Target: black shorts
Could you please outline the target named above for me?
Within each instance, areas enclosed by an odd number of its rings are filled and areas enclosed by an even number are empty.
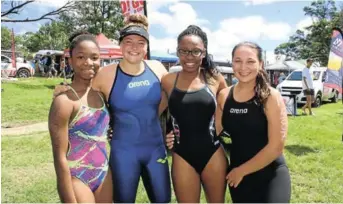
[[[304,95],[307,96],[314,96],[314,89],[306,89],[308,90],[303,90]]]

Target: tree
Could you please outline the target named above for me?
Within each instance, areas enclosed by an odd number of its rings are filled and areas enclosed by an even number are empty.
[[[66,2],[66,4],[59,8],[46,13],[36,18],[16,19],[10,19],[9,17],[14,15],[18,15],[26,6],[36,1],[34,0],[28,0],[23,2],[21,1],[6,1],[2,0],[1,3],[2,10],[1,11],[1,21],[4,22],[13,22],[17,23],[28,22],[32,22],[42,20],[44,19],[53,20],[52,18],[57,16],[60,14],[73,8],[74,4],[74,1],[70,1]]]
[[[63,23],[58,21],[54,21],[51,23],[46,23],[45,25],[41,26],[39,30],[35,33],[31,32],[28,32],[21,36],[22,37],[23,47],[27,48],[28,51],[32,52],[36,52],[42,49],[61,50],[65,49],[67,47],[68,43],[68,37],[66,29]]]
[[[304,11],[306,16],[310,16],[313,20],[313,24],[303,30],[297,30],[295,34],[291,36],[288,42],[280,44],[274,51],[275,54],[284,54],[289,59],[305,59],[309,57],[313,58],[317,61],[323,66],[327,65],[330,48],[332,29],[335,27],[342,27],[343,23],[342,16],[343,18],[343,10],[339,11],[338,10],[335,4],[335,1],[331,0],[326,1],[322,0],[312,2],[310,6],[304,7]]]
[[[60,15],[60,19],[65,25],[67,29],[71,32],[82,29],[87,30],[91,33],[95,35],[102,33],[108,37],[114,39],[118,39],[118,31],[123,25],[123,18],[119,1],[106,1],[102,0],[98,1],[76,1],[74,9],[64,12]]]
[[[11,48],[11,32],[7,27],[1,26],[1,48],[2,50],[6,50]]]

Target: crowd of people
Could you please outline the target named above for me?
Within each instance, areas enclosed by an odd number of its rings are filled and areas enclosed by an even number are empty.
[[[60,85],[55,91],[49,115],[49,128],[51,137],[58,192],[62,202],[84,202],[131,203],[135,202],[139,181],[141,177],[150,202],[166,203],[171,202],[172,184],[177,202],[200,203],[201,186],[203,187],[207,202],[224,203],[227,187],[233,202],[261,202],[289,203],[291,196],[291,182],[283,151],[288,128],[286,108],[280,93],[268,84],[268,78],[263,66],[261,47],[251,42],[243,42],[236,45],[232,52],[232,65],[236,81],[234,85],[228,87],[223,76],[217,71],[208,51],[208,36],[199,26],[191,25],[179,34],[177,41],[177,53],[183,70],[170,74],[159,61],[145,60],[149,43],[148,22],[145,16],[135,14],[130,16],[120,32],[119,44],[124,58],[117,64],[113,64],[100,68],[100,50],[94,36],[86,32],[78,32],[70,38],[70,62],[75,73],[71,85]],[[172,126],[164,140],[159,117],[168,107],[170,113]],[[171,170],[169,169],[167,147],[172,153]],[[105,149],[109,131],[112,134],[110,138],[110,150]],[[230,137],[230,146],[221,138]]]
[[[46,55],[41,56],[37,56],[34,60],[35,65],[36,69],[36,73],[38,73],[42,76],[44,77],[51,78],[58,77],[69,78],[73,75],[73,71],[68,61],[63,57],[58,57],[60,58],[58,61],[56,55],[52,54],[49,52],[47,52]]]

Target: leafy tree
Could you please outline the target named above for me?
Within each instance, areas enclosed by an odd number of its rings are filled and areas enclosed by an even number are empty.
[[[11,47],[11,32],[7,27],[3,26],[1,26],[1,49],[6,50],[6,49],[10,49]]]
[[[342,27],[343,23],[342,16],[343,18],[343,10],[338,10],[333,0],[323,1],[325,0],[320,0],[318,1],[313,1],[310,6],[304,7],[304,11],[306,16],[310,16],[313,20],[313,24],[305,28],[303,32],[302,30],[297,30],[295,34],[291,36],[288,42],[280,44],[274,51],[275,54],[284,54],[289,59],[305,59],[309,57],[313,58],[317,61],[323,66],[327,65],[328,61],[332,31],[333,27]]]
[[[28,51],[32,52],[36,52],[42,49],[61,50],[65,49],[67,47],[68,43],[68,37],[66,29],[63,23],[58,21],[54,21],[51,23],[46,23],[45,25],[41,26],[39,30],[35,33],[31,32],[26,33],[21,36],[22,38],[23,46],[27,48]]]
[[[107,1],[102,0],[98,1],[76,1],[75,4],[74,9],[65,12],[60,15],[60,20],[64,23],[66,28],[69,32],[69,36],[73,31],[83,29],[95,35],[101,33],[105,34],[108,38],[117,39],[119,37],[117,33],[119,29],[123,26],[123,18],[119,1]]]

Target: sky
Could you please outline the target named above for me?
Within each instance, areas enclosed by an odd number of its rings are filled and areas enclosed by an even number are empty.
[[[231,52],[233,47],[238,43],[244,41],[251,41],[259,44],[266,52],[268,62],[271,63],[275,62],[274,49],[281,43],[287,42],[290,36],[294,34],[297,29],[302,29],[312,24],[312,19],[304,14],[303,8],[310,5],[311,1],[293,1],[271,0],[211,1],[190,1],[168,0],[150,0],[147,4],[150,38],[150,49],[162,52],[175,52],[177,43],[176,40],[178,35],[191,24],[200,26],[206,33],[208,37],[208,52],[212,54],[215,60],[225,61],[231,59]],[[50,0],[43,0],[30,4],[19,16],[11,18],[30,17],[37,17],[47,11],[63,5],[64,1]],[[5,26],[12,28],[16,34],[22,34],[28,31],[37,31],[46,21],[39,21],[31,23],[4,23]]]

